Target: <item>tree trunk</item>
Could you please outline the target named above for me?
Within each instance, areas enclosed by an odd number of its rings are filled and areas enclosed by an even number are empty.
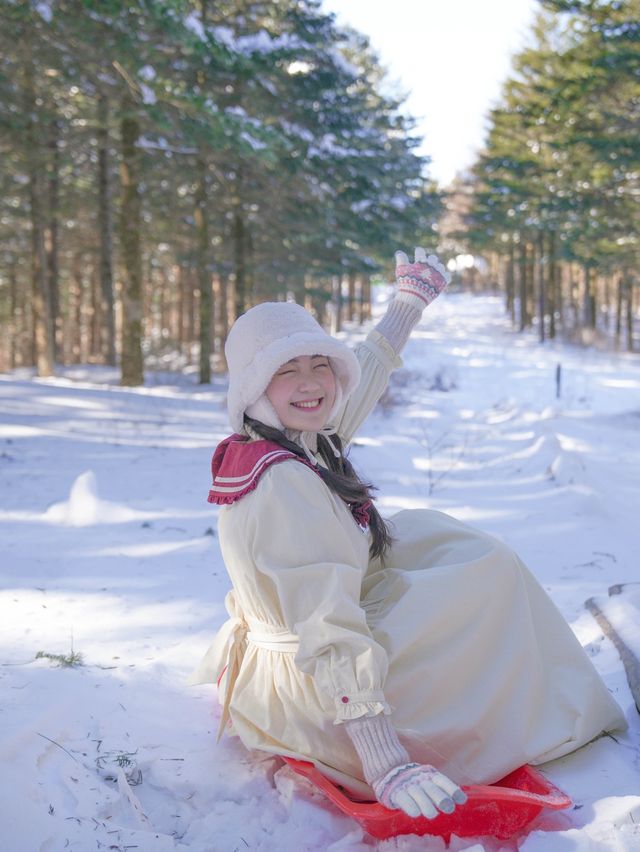
[[[226,291],[227,295],[225,307],[227,316],[227,329],[230,329],[237,317],[236,308],[236,300],[235,287],[236,285],[235,276],[232,278],[226,278]]]
[[[321,326],[325,328],[326,320],[326,311],[327,303],[321,296],[313,296],[313,307],[316,319]],[[318,290],[320,287],[320,282],[316,280],[315,286]]]
[[[169,336],[173,346],[177,346],[179,339],[179,265],[173,262],[167,275],[167,293],[166,297],[168,314],[167,319],[167,326],[169,330]]]
[[[29,356],[31,337],[28,326],[28,305],[30,301],[29,296],[26,292],[27,288],[21,285],[20,267],[22,266],[22,257],[19,261],[14,254],[8,270],[10,302],[10,350],[9,357],[10,367],[24,366]]]
[[[177,287],[177,302],[176,309],[177,336],[178,349],[184,355],[185,335],[185,279],[186,277],[184,265],[180,264],[177,269],[176,277]]]
[[[304,276],[304,299],[303,304],[306,310],[313,313],[314,311],[314,304],[313,295],[311,291],[313,287],[313,281],[310,275],[306,274]]]
[[[607,332],[610,330],[611,324],[611,316],[612,312],[611,307],[611,297],[612,293],[611,282],[612,280],[610,275],[605,274],[602,278],[603,291],[604,295],[603,303],[604,307],[604,327]]]
[[[26,57],[24,71],[24,92],[26,116],[26,141],[28,168],[28,191],[30,207],[32,251],[32,300],[34,319],[34,344],[36,368],[39,376],[51,376],[54,372],[54,330],[50,289],[47,271],[47,258],[45,240],[45,213],[43,205],[44,193],[43,159],[36,124],[37,102],[35,86],[31,38],[26,39]]]
[[[625,283],[625,275],[619,275],[617,282],[616,290],[615,325],[614,337],[616,350],[620,348],[622,324],[623,299]]]
[[[141,246],[141,207],[139,191],[139,154],[137,146],[140,130],[133,102],[125,95],[121,125],[121,152],[120,175],[122,194],[120,229],[120,242],[122,250],[122,335],[121,384],[128,386],[142,385],[144,381],[142,345],[142,269]]]
[[[546,305],[545,282],[545,268],[544,245],[544,233],[541,229],[538,235],[537,277],[539,325],[539,338],[540,342],[545,342],[545,323]]]
[[[93,263],[89,275],[90,297],[89,326],[89,340],[88,351],[91,361],[100,360],[101,356],[100,338],[101,318],[100,304],[99,281],[96,267]]]
[[[251,225],[246,221],[244,228],[244,254],[245,282],[247,298],[246,308],[247,308],[261,300],[264,292],[264,281],[260,282],[261,286],[257,287],[254,274],[253,251],[254,246],[253,241]],[[269,295],[267,290],[264,296],[268,299]]]
[[[332,333],[334,334],[340,331],[342,327],[343,313],[342,279],[343,278],[339,274],[332,277],[332,297],[334,310],[333,312]]]
[[[536,247],[535,242],[531,242],[527,247],[527,261],[525,270],[527,279],[527,303],[526,307],[527,325],[530,328],[536,311],[535,286],[535,277]]]
[[[505,283],[506,299],[506,312],[510,315],[512,323],[515,325],[515,245],[512,237],[509,246],[509,254],[507,259]]]
[[[189,363],[192,363],[192,350],[195,339],[195,329],[196,309],[194,271],[190,265],[185,271],[185,349]]]
[[[529,299],[528,292],[528,277],[527,270],[528,260],[527,245],[526,241],[521,240],[519,247],[520,248],[518,261],[519,275],[519,331],[522,331],[529,326],[528,303]]]
[[[109,123],[109,107],[108,98],[101,93],[98,99],[98,120],[96,133],[98,164],[98,217],[99,239],[99,267],[101,302],[100,349],[105,363],[113,367],[116,363],[116,354],[115,307],[112,258],[113,254],[112,200],[111,182],[109,162],[110,156],[108,127]]]
[[[246,285],[245,248],[244,223],[241,207],[238,202],[233,218],[233,243],[235,275],[235,313],[236,317],[241,316],[247,308]]]
[[[208,197],[207,184],[207,165],[203,152],[199,153],[197,165],[198,180],[195,199],[195,210],[197,273],[199,296],[199,384],[207,384],[211,383],[211,353],[212,349],[211,330],[212,298],[212,282],[209,267],[209,246],[207,201]]]
[[[160,291],[159,319],[160,327],[160,335],[164,343],[168,339],[173,343],[172,324],[172,286],[170,269],[163,263],[159,270],[160,280],[161,280]]]
[[[555,339],[556,335],[556,312],[558,305],[558,282],[557,278],[558,272],[555,254],[556,245],[554,231],[549,231],[548,256],[548,278],[547,282],[548,288],[549,339]]]
[[[364,303],[363,299],[364,295],[364,277],[362,274],[358,274],[357,279],[357,311],[359,324],[362,325],[364,321]]]
[[[194,309],[193,286],[191,270],[189,266],[182,264],[179,268],[178,286],[179,296],[178,314],[179,328],[179,347],[182,354],[187,357],[190,364],[190,356],[194,333]]]
[[[370,277],[366,274],[362,276],[362,300],[364,321],[370,320],[372,316],[371,293],[371,284]]]
[[[570,305],[571,327],[571,331],[575,339],[580,327],[580,268],[579,264],[569,263],[569,270]]]
[[[489,251],[489,284],[491,295],[499,293],[500,281],[500,266],[501,256],[496,251]],[[484,288],[481,280],[478,283],[478,292],[480,293]]]
[[[353,321],[356,296],[356,275],[353,273],[348,273],[348,294],[347,317],[348,321]]]
[[[17,366],[17,348],[19,332],[20,318],[18,311],[18,294],[16,264],[15,256],[10,261],[8,273],[9,283],[9,342],[8,365],[11,371]]]
[[[630,352],[634,351],[633,329],[634,293],[633,281],[628,272],[625,277],[626,279],[626,314],[627,336],[627,351]]]
[[[55,117],[50,121],[48,147],[50,152],[49,205],[48,225],[45,235],[45,243],[47,255],[47,262],[48,278],[51,296],[51,309],[53,329],[54,360],[60,360],[61,342],[61,323],[59,297],[59,237],[60,157],[60,121]]]
[[[79,250],[74,254],[69,296],[69,306],[67,324],[67,332],[64,337],[67,342],[70,362],[76,364],[81,362],[82,354],[82,337],[83,333],[82,324],[83,278],[84,258]]]
[[[228,334],[229,328],[228,301],[229,303],[228,282],[228,278],[222,274],[217,274],[214,279],[215,285],[215,297],[214,301],[215,313],[215,341],[216,363],[216,371],[225,372],[227,368],[224,347]]]
[[[584,323],[587,328],[592,329],[596,329],[596,308],[595,285],[595,276],[593,276],[592,271],[589,264],[584,264],[583,270],[584,278]]]

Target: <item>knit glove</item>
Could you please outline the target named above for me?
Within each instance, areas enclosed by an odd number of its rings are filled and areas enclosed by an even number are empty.
[[[396,272],[397,288],[393,298],[390,302],[386,312],[375,328],[390,344],[397,355],[402,351],[414,327],[419,323],[424,308],[434,300],[450,282],[450,276],[434,254],[427,257],[424,249],[417,247],[415,251],[415,263],[410,263],[405,253],[400,251],[396,252]]]
[[[383,713],[372,717],[363,717],[345,722],[345,728],[352,741],[361,761],[365,780],[373,789],[378,801],[389,809],[399,808],[413,818],[422,815],[428,818],[436,817],[438,810],[451,814],[456,805],[466,802],[466,795],[456,784],[433,767],[410,762],[409,755],[400,742],[393,726]]]
[[[401,251],[396,252],[396,275],[397,291],[395,295],[395,300],[407,302],[422,310],[438,297],[450,282],[451,277],[435,254],[427,257],[425,250],[420,247],[415,247],[415,261],[411,264],[406,254]]]
[[[466,795],[457,784],[429,764],[408,763],[390,770],[383,778],[372,784],[377,800],[387,808],[398,808],[412,817],[424,816],[429,819],[435,818],[439,811],[449,814],[454,811],[456,804],[463,804],[467,799]]]

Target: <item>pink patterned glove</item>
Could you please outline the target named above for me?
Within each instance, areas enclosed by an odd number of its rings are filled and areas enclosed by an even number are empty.
[[[432,766],[409,763],[392,769],[373,785],[377,800],[386,807],[392,809],[396,808],[402,810],[411,817],[423,816],[431,820],[438,815],[438,810],[447,813],[453,813],[456,804],[462,804],[468,799],[459,786]]]
[[[450,283],[451,277],[435,254],[427,257],[424,248],[416,247],[415,252],[415,261],[411,264],[406,254],[401,251],[396,252],[396,280],[398,288],[394,300],[406,302],[422,310],[433,301],[446,287]]]

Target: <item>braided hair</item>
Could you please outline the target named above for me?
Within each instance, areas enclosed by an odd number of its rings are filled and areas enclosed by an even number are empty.
[[[385,555],[393,541],[388,525],[373,504],[372,492],[378,489],[370,483],[363,482],[358,476],[349,460],[344,456],[342,442],[337,434],[332,437],[332,443],[339,449],[340,457],[335,456],[330,443],[324,435],[318,434],[318,452],[327,466],[318,465],[317,471],[330,490],[353,508],[366,505],[368,511],[371,540],[369,551],[371,558],[379,558],[383,563]],[[245,414],[244,423],[253,432],[265,439],[274,442],[303,459],[307,461],[305,453],[299,445],[287,438],[284,432],[252,418]]]

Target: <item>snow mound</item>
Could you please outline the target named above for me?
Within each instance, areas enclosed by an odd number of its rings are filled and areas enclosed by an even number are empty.
[[[581,830],[574,829],[558,832],[534,832],[528,836],[520,848],[522,852],[637,852],[640,847],[640,826],[633,824],[617,825],[613,823],[601,823]]]
[[[65,526],[83,527],[103,523],[118,523],[131,521],[139,516],[128,506],[99,499],[96,476],[91,469],[77,476],[71,487],[68,500],[56,503],[49,507],[44,516],[44,521]]]
[[[560,485],[573,485],[580,484],[584,478],[586,466],[579,454],[562,450],[553,460],[548,468],[548,474],[551,480]]]

